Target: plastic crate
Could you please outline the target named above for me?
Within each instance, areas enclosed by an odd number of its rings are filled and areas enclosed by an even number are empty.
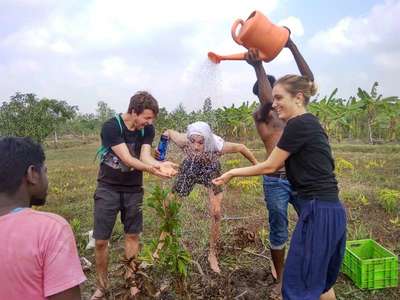
[[[343,273],[350,277],[356,285],[358,287],[362,289],[378,289],[390,287],[397,287],[398,283],[398,257],[390,251],[371,239],[348,241],[346,244],[346,250],[342,268]]]

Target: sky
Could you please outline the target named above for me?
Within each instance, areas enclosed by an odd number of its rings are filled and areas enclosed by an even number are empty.
[[[44,97],[67,101],[70,105],[77,105],[82,113],[95,112],[97,101],[105,101],[114,109],[121,112],[126,110],[131,96],[138,90],[148,90],[155,96],[161,106],[173,111],[181,102],[188,111],[201,108],[205,98],[210,96],[214,106],[237,104],[247,101],[257,101],[251,90],[256,77],[252,67],[243,61],[226,61],[216,66],[207,60],[207,51],[225,54],[244,52],[245,48],[234,43],[230,35],[231,24],[238,18],[246,19],[253,10],[260,10],[274,23],[288,26],[292,32],[292,37],[311,68],[319,88],[319,97],[329,94],[337,87],[339,96],[345,98],[355,94],[358,86],[369,91],[374,81],[379,81],[379,92],[386,96],[399,96],[400,46],[400,0],[375,1],[371,0],[329,1],[264,0],[228,1],[223,0],[181,1],[85,0],[0,0],[0,102],[6,101],[17,92],[34,93],[40,98]],[[272,62],[264,64],[267,72],[277,77],[299,72],[289,50],[285,49]]]

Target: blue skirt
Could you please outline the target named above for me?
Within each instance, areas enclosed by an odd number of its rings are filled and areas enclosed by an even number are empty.
[[[336,281],[344,255],[346,239],[346,212],[339,199],[322,200],[316,197],[306,199],[294,196],[291,201],[299,216],[299,218],[292,236],[290,247],[284,269],[282,289],[283,299],[294,300],[294,299],[309,300],[314,300],[319,299],[320,295],[329,290]]]

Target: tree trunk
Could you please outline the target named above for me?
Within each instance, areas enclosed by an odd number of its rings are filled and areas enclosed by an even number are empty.
[[[368,120],[368,128],[369,138],[369,142],[370,144],[374,144],[372,132],[371,120]]]
[[[57,148],[58,140],[58,138],[56,130],[54,132],[54,143],[56,148]]]

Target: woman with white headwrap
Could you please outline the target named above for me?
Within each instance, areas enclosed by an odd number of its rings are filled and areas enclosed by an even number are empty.
[[[216,254],[216,245],[219,238],[219,233],[221,214],[222,188],[213,184],[212,180],[220,176],[221,172],[221,166],[219,160],[220,156],[227,153],[240,153],[253,164],[257,164],[257,160],[249,149],[245,145],[241,144],[226,142],[220,137],[214,134],[208,124],[204,122],[195,122],[188,126],[186,134],[171,130],[166,130],[163,135],[168,136],[170,140],[185,152],[186,156],[180,166],[179,171],[172,189],[173,193],[181,197],[187,197],[193,189],[195,184],[200,184],[205,186],[209,192],[210,213],[212,220],[210,239],[210,249],[208,259],[212,270],[219,273],[220,271]]]

